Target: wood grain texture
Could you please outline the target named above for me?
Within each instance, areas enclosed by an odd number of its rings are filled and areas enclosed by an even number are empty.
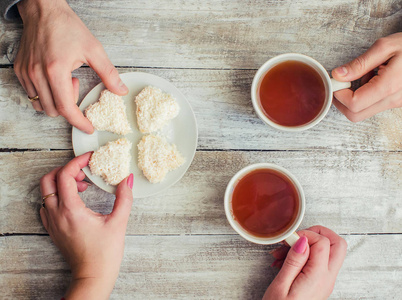
[[[238,236],[199,236],[127,236],[123,263],[111,299],[254,299],[261,299],[265,290],[275,276],[277,271],[269,267],[274,259],[267,253],[274,246],[260,246],[249,243]],[[60,299],[67,287],[70,277],[68,267],[48,236],[15,236],[11,237],[0,237],[0,288],[2,292],[2,299]],[[334,291],[330,299],[393,299],[402,292],[400,284],[402,277],[402,250],[399,246],[402,242],[402,235],[353,235],[344,237],[348,243],[348,254],[338,278]]]
[[[228,181],[241,168],[251,163],[272,162],[287,168],[299,179],[305,191],[307,203],[306,212],[301,228],[321,224],[343,234],[349,245],[348,255],[330,299],[397,299],[402,293],[402,155],[402,109],[390,110],[358,124],[351,123],[333,107],[319,126],[302,133],[292,134],[277,131],[263,124],[254,113],[250,98],[251,83],[256,70],[270,57],[287,52],[296,52],[306,54],[318,60],[329,70],[360,55],[378,38],[402,30],[402,2],[398,0],[315,0],[309,1],[295,0],[222,0],[188,1],[69,0],[71,6],[100,41],[120,73],[136,71],[148,72],[167,79],[180,89],[188,99],[196,115],[199,131],[198,150],[192,165],[182,180],[159,196],[135,200],[128,225],[125,254],[120,274],[111,299],[259,299],[276,274],[269,266],[273,260],[267,253],[273,246],[258,246],[241,239],[231,228],[226,220],[223,208],[223,196]],[[53,119],[33,110],[11,67],[18,49],[23,25],[0,20],[0,299],[60,299],[67,287],[70,276],[68,267],[42,227],[39,215],[40,201],[39,178],[54,168],[72,159],[71,126],[61,117]],[[81,195],[87,206],[101,213],[110,213],[115,197],[93,186]],[[90,68],[81,68],[73,73],[80,79],[80,100],[101,80]]]
[[[252,1],[237,0],[233,1],[218,0],[197,1],[163,0],[150,2],[144,0],[134,1],[120,0],[110,1],[98,0],[90,1],[72,0],[68,2],[96,37],[101,41],[114,64],[121,66],[133,66],[187,68],[237,68],[256,69],[268,58],[282,53],[291,52],[303,53],[314,57],[328,68],[332,68],[353,58],[365,51],[376,39],[401,30],[402,3],[398,0],[372,0],[368,1],[352,0],[317,0],[306,2],[301,0],[291,1],[260,0]],[[0,38],[0,64],[6,64],[12,62],[17,51],[22,25],[1,21]]]
[[[306,212],[301,228],[319,224],[341,233],[402,233],[402,158],[400,153],[364,152],[302,152],[296,151],[288,152],[198,151],[190,168],[182,180],[160,195],[134,200],[127,234],[234,234],[226,219],[223,208],[223,198],[226,186],[232,176],[239,170],[249,164],[260,162],[269,162],[278,164],[288,169],[298,178],[304,189],[307,203]],[[40,177],[59,165],[65,164],[74,154],[70,151],[37,151],[33,152],[0,153],[1,199],[0,204],[0,233],[44,233],[39,217],[40,200],[39,181]],[[113,206],[114,196],[93,186],[81,195],[88,207],[102,213],[109,213]]]
[[[325,119],[317,126],[307,131],[299,133],[282,132],[265,125],[256,115],[251,104],[250,93],[251,84],[255,71],[247,70],[191,70],[169,69],[120,69],[120,73],[136,71],[148,72],[165,78],[170,81],[182,91],[189,101],[196,115],[199,134],[198,149],[288,150],[322,149],[337,150],[357,150],[370,151],[387,150],[400,151],[402,147],[402,109],[390,110],[357,124],[352,123],[333,107]],[[34,111],[11,68],[9,69],[0,69],[0,132],[0,148],[39,149],[72,149],[71,140],[71,126],[61,117],[53,119]],[[82,68],[74,74],[81,80],[81,99],[100,81],[96,74],[88,68]]]

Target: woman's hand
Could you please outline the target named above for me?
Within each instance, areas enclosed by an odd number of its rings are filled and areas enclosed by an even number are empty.
[[[121,95],[127,94],[128,90],[120,79],[118,72],[108,58],[101,44],[91,33],[84,24],[69,6],[65,0],[22,0],[17,4],[24,26],[19,49],[14,64],[15,73],[30,98],[38,96],[39,100],[33,102],[33,107],[38,111],[44,110],[48,116],[55,117],[62,115],[70,124],[87,133],[92,133],[94,129],[91,123],[83,115],[76,104],[78,100],[79,82],[77,78],[72,78],[71,72],[85,63],[95,70],[107,88],[114,93]]]
[[[78,193],[85,191],[88,185],[83,180],[86,176],[81,169],[88,164],[91,153],[87,153],[71,160],[66,166],[55,169],[48,174],[42,177],[40,184],[42,196],[57,193],[57,196],[51,196],[45,199],[45,207],[40,209],[40,215],[44,226],[54,243],[60,250],[71,268],[72,276],[72,282],[65,299],[108,299],[118,275],[124,251],[124,243],[126,228],[132,205],[132,198],[133,174],[124,180],[118,185],[113,211],[108,215],[103,215],[94,212],[85,206]]]
[[[272,253],[276,260],[273,265],[280,267],[281,269],[267,290],[263,298],[265,300],[303,300],[307,299],[312,300],[318,300],[327,299],[331,294],[339,271],[346,255],[347,246],[346,241],[329,229],[321,226],[316,226],[303,230],[298,233],[301,237],[292,248],[283,246]]]
[[[332,75],[336,80],[343,81],[353,81],[361,78],[361,87],[354,92],[349,89],[341,90],[334,93],[334,104],[347,118],[353,122],[357,122],[361,121],[387,109],[402,107],[402,33],[397,33],[378,40],[362,55],[350,62],[333,70]],[[376,76],[374,69],[379,68]]]

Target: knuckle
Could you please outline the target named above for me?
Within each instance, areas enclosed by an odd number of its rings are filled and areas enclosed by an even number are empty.
[[[296,268],[300,268],[304,265],[302,263],[293,258],[288,256],[284,263],[285,264],[291,267]]]
[[[58,112],[53,110],[48,109],[46,110],[45,111],[46,115],[50,117],[54,118],[59,116]]]
[[[40,178],[40,185],[43,186],[48,180],[49,175],[47,174],[43,176]]]
[[[21,64],[20,60],[18,60],[16,59],[13,65],[14,70],[16,74],[20,74],[21,73],[20,68],[21,70]]]
[[[357,113],[361,111],[361,108],[359,102],[354,99],[352,99],[352,100],[347,106],[349,110],[353,113]]]
[[[38,78],[40,70],[40,65],[36,63],[32,64],[31,63],[28,67],[28,75],[31,80],[36,80]]]
[[[61,72],[59,71],[63,69],[63,66],[61,62],[56,60],[51,60],[53,61],[48,62],[45,69],[46,70],[46,74],[49,78],[49,79],[53,77],[55,75]]]
[[[350,113],[346,114],[346,116],[351,122],[356,123],[362,121],[362,120],[358,115],[358,114],[353,113]]]
[[[98,53],[103,53],[104,51],[104,50],[103,46],[101,42],[95,38],[94,39],[91,43],[90,42],[91,48],[94,52],[100,54]]]
[[[105,72],[108,76],[109,77],[111,78],[116,77],[119,75],[117,70],[112,63],[109,63],[105,68]]]
[[[365,60],[364,56],[360,56],[358,57],[352,61],[351,65],[352,69],[353,69],[359,72],[365,70],[366,66],[366,58]]]
[[[339,247],[342,251],[345,255],[346,254],[348,245],[347,244],[346,240],[340,237],[339,242]]]
[[[65,104],[61,103],[56,106],[58,112],[61,116],[65,117],[69,115],[69,111],[70,111],[68,107]]]
[[[372,45],[375,46],[380,53],[382,53],[386,52],[390,50],[390,42],[388,38],[386,37],[382,37],[375,41],[376,42]]]
[[[323,252],[327,251],[330,247],[330,241],[327,237],[323,236],[322,235],[320,239],[317,243],[315,247],[315,250],[320,253]]]
[[[320,229],[326,228],[320,225],[315,225],[309,228],[310,230],[313,229],[314,230],[315,229],[320,232],[322,230]]]
[[[65,169],[63,168],[57,173],[56,177],[58,182],[63,182],[63,181],[65,178]]]

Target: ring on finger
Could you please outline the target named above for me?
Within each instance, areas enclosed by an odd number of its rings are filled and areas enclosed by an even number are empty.
[[[42,197],[42,207],[45,208],[45,200],[50,197],[53,196],[57,196],[57,193],[53,193],[46,195]]]
[[[37,95],[38,96],[30,97],[28,96],[29,101],[32,103],[34,103],[34,102],[39,100],[39,96]]]

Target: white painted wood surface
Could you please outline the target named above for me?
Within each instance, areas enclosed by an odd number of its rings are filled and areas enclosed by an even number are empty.
[[[298,178],[304,189],[307,201],[306,214],[301,227],[305,228],[317,224],[327,226],[340,233],[366,234],[371,233],[400,233],[402,226],[402,161],[400,152],[373,152],[275,151],[264,152],[254,151],[198,151],[190,168],[182,180],[161,195],[134,200],[127,234],[229,234],[234,232],[226,220],[223,208],[223,199],[226,186],[232,176],[240,169],[252,163],[267,162],[278,164],[288,169]],[[0,232],[7,233],[45,233],[39,221],[40,193],[38,184],[40,177],[56,167],[67,162],[73,155],[72,151],[35,151],[29,152],[0,153],[0,175],[3,180],[1,187]],[[103,213],[110,213],[115,197],[93,186],[81,195],[87,205],[96,211]]]
[[[120,272],[111,299],[260,299],[265,290],[276,274],[276,270],[269,267],[274,259],[267,253],[273,246],[258,246],[247,242],[236,235],[222,235],[216,236],[198,235],[188,236],[127,236],[125,254]],[[60,299],[68,285],[69,277],[68,267],[59,253],[47,236],[15,236],[0,238],[0,286],[2,299]],[[331,299],[398,299],[402,291],[402,248],[397,246],[402,244],[402,235],[349,235],[344,237],[348,243],[349,252],[339,276]]]
[[[267,251],[273,247],[250,244],[235,234],[226,221],[223,209],[223,195],[227,182],[236,171],[249,164],[257,162],[273,162],[285,167],[297,176],[304,188],[307,200],[306,214],[301,228],[317,224],[329,227],[344,236],[349,245],[348,255],[330,299],[400,299],[402,275],[402,108],[386,112],[358,124],[351,123],[333,108],[323,122],[312,130],[297,134],[278,132],[264,125],[253,112],[249,92],[253,76],[260,65],[272,56],[286,52],[300,52],[316,58],[329,70],[364,52],[377,38],[402,30],[402,2],[398,0],[326,0],[322,1],[228,0],[184,1],[70,0],[70,4],[104,46],[120,73],[136,71],[149,72],[168,79],[186,95],[195,112],[199,128],[199,143],[194,162],[182,180],[161,196],[137,199],[133,205],[127,232],[125,258],[111,299],[259,299],[276,274],[269,266],[273,262]],[[40,205],[39,178],[54,167],[64,164],[72,158],[71,127],[61,118],[52,119],[33,111],[13,72],[11,65],[18,48],[22,25],[0,19],[0,299],[60,299],[68,284],[69,275],[68,267],[42,228],[38,212]],[[110,212],[115,198],[92,185],[82,196],[88,206],[102,213]],[[99,78],[88,68],[82,68],[74,73],[81,81],[80,99],[99,82]]]
[[[183,92],[190,102],[196,116],[199,132],[198,149],[233,149],[256,150],[309,150],[313,149],[374,151],[383,150],[402,150],[402,109],[396,109],[382,113],[368,120],[355,124],[346,119],[343,115],[333,107],[322,122],[310,130],[299,133],[280,132],[264,124],[257,116],[252,108],[250,94],[251,84],[255,71],[245,70],[220,70],[142,69],[119,69],[120,72],[146,71],[167,79]],[[53,119],[44,117],[44,113],[37,113],[32,108],[12,69],[0,69],[0,80],[5,88],[0,89],[0,127],[2,134],[0,138],[0,148],[39,149],[72,149],[71,138],[71,126],[61,117]],[[85,68],[78,71],[75,75],[81,80],[81,98],[100,81],[91,69]],[[31,132],[35,127],[35,135]]]
[[[268,0],[186,0],[131,1],[127,0],[94,0],[90,1],[71,0],[67,1],[102,43],[116,66],[166,67],[173,68],[256,69],[268,58],[281,53],[292,52],[304,53],[315,58],[328,68],[332,68],[353,58],[368,48],[377,38],[402,30],[401,19],[402,13],[400,0],[310,0],[288,0],[284,1]],[[6,64],[12,62],[18,48],[18,39],[22,26],[3,21],[0,44],[2,50],[0,63]]]

